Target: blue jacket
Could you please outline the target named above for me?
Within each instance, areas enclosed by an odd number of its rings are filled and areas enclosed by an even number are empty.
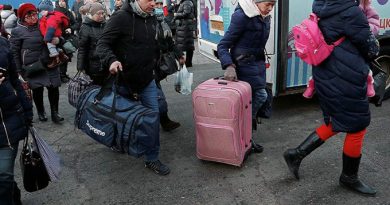
[[[270,15],[264,19],[260,16],[250,17],[246,16],[242,8],[238,5],[231,18],[231,22],[229,27],[223,38],[218,45],[218,55],[223,69],[232,64],[236,65],[238,79],[248,82],[253,89],[265,88],[266,82],[266,75],[264,59],[265,59],[264,53],[265,45],[268,39],[270,31]]]
[[[33,115],[32,108],[32,103],[28,99],[19,79],[16,70],[16,65],[10,50],[10,45],[8,41],[4,38],[0,36],[0,67],[6,69],[8,74],[6,76],[4,81],[0,85],[0,147],[8,146],[17,142],[27,136],[28,130],[25,122],[25,118],[32,119]]]
[[[369,67],[366,58],[370,44],[368,40],[370,34],[370,30],[367,19],[362,12],[354,0],[315,0],[313,4],[313,12],[320,17],[319,26],[322,31],[327,42],[334,42],[344,35],[347,38],[340,45],[336,47],[328,59],[318,66],[313,68],[313,76],[315,83],[315,88],[320,101],[320,105],[324,115],[325,123],[332,122],[333,131],[340,132],[356,132],[365,129],[370,123],[370,111],[367,96],[367,76],[369,71]]]

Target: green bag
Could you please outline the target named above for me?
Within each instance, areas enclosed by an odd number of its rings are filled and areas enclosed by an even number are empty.
[[[23,65],[22,68],[24,72],[24,75],[27,77],[34,76],[32,75],[38,74],[46,70],[46,68],[41,61],[42,60],[38,60],[38,61],[28,65]]]

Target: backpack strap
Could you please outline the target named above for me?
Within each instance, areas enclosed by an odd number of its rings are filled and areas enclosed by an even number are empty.
[[[332,44],[335,46],[337,46],[341,44],[346,38],[345,36],[343,38],[342,36],[341,38]]]

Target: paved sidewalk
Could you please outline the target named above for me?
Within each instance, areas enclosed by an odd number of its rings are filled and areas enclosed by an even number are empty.
[[[67,103],[67,92],[66,85],[61,86],[60,112],[65,118],[63,125],[56,125],[51,122],[35,123],[39,133],[46,139],[61,156],[63,161],[63,169],[60,181],[49,185],[46,189],[33,193],[27,193],[22,188],[22,200],[25,205],[79,205],[174,204],[313,204],[390,205],[390,116],[390,101],[384,102],[381,108],[372,107],[372,121],[365,140],[360,175],[365,182],[377,188],[379,194],[373,198],[363,197],[342,189],[338,184],[338,179],[342,166],[341,162],[342,146],[344,136],[340,134],[331,139],[303,161],[300,172],[302,180],[298,181],[289,173],[281,155],[285,149],[297,145],[322,122],[320,109],[316,100],[308,101],[299,96],[282,97],[275,100],[273,117],[262,124],[256,134],[257,141],[266,147],[264,153],[251,155],[242,168],[198,160],[195,155],[195,139],[192,112],[191,96],[178,95],[173,88],[173,76],[162,82],[168,101],[170,118],[180,122],[183,126],[169,133],[161,131],[161,160],[170,166],[171,174],[165,177],[159,176],[144,168],[142,159],[137,159],[113,152],[108,148],[97,143],[75,128],[73,124],[75,109]],[[223,74],[218,64],[196,54],[194,61],[194,67],[189,69],[194,75],[194,87],[204,80]],[[19,162],[16,167],[16,179],[21,187]],[[75,62],[69,66],[71,76],[75,73]],[[45,98],[46,108],[50,106]]]

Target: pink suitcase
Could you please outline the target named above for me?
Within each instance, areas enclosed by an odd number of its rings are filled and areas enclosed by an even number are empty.
[[[251,88],[249,84],[243,81],[233,82],[216,78],[205,81],[196,87],[192,95],[194,113],[194,117],[196,133],[196,142],[197,156],[199,159],[224,163],[237,166],[241,166],[247,153],[249,153],[251,146],[251,129],[252,125],[251,114]]]

